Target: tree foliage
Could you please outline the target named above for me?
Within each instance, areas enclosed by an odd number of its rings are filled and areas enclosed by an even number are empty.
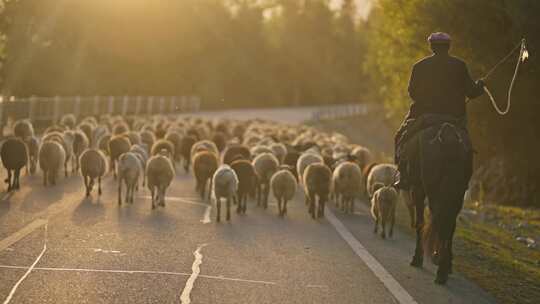
[[[69,0],[0,0],[6,7],[1,16],[1,31],[7,36],[6,55],[2,72],[2,93],[22,96],[37,95],[178,95],[193,94],[201,96],[206,106],[219,107],[272,105],[293,103],[331,103],[356,101],[365,86],[360,59],[364,51],[358,29],[353,21],[351,1],[346,1],[341,10],[331,10],[328,0],[168,0],[159,1],[141,0],[122,1],[116,0],[75,1]]]
[[[484,187],[494,195],[492,199],[509,203],[532,204],[540,206],[540,166],[537,160],[540,130],[540,121],[537,116],[540,112],[540,106],[535,88],[540,81],[539,61],[535,55],[539,52],[540,30],[540,2],[535,0],[431,0],[380,0],[369,21],[369,49],[365,66],[374,78],[374,85],[396,124],[400,121],[408,107],[407,84],[412,64],[429,53],[426,39],[430,32],[443,31],[450,33],[453,38],[452,53],[466,60],[473,75],[479,78],[511,50],[524,36],[527,40],[531,58],[522,68],[514,88],[512,109],[508,116],[500,117],[492,109],[488,99],[484,97],[469,103],[469,122],[477,154],[477,166],[486,174]],[[502,105],[506,100],[506,94],[517,58],[517,53],[510,61],[502,66],[488,81],[488,86],[495,94],[497,101]]]

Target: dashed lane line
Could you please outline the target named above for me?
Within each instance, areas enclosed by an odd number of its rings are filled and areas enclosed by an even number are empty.
[[[325,214],[326,218],[351,248],[362,260],[374,274],[384,285],[397,301],[401,304],[418,304],[412,297],[399,283],[367,250],[352,234],[345,226],[342,222],[338,220],[328,206],[325,210]]]

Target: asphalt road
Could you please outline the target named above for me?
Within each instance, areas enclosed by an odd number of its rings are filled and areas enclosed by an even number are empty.
[[[7,303],[469,303],[493,303],[492,298],[480,289],[457,274],[453,274],[447,286],[438,286],[433,283],[435,269],[427,263],[424,269],[415,269],[408,265],[414,246],[413,238],[398,229],[393,239],[382,240],[372,233],[372,222],[365,203],[357,204],[356,215],[344,215],[330,206],[325,219],[314,221],[309,217],[300,192],[290,205],[287,218],[279,218],[273,198],[267,211],[250,202],[245,217],[233,214],[231,223],[215,223],[215,209],[195,195],[192,176],[179,170],[168,195],[166,207],[151,211],[148,189],[140,189],[133,205],[116,205],[116,184],[110,175],[105,179],[101,199],[95,193],[88,200],[84,196],[82,177],[61,178],[57,187],[43,188],[40,174],[21,178],[22,189],[14,194],[3,194],[0,204],[0,301]],[[237,118],[264,117],[294,123],[309,117],[305,109],[268,110],[253,110],[226,112],[227,117]]]

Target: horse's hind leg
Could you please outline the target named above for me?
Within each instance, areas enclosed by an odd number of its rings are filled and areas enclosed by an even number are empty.
[[[416,244],[415,253],[411,262],[410,265],[414,267],[422,267],[423,263],[423,257],[422,234],[424,223],[424,212],[425,206],[424,202],[425,196],[423,190],[415,189],[412,192],[412,197],[415,205],[416,213]]]

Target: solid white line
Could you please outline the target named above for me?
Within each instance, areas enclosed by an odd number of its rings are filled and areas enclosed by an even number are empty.
[[[195,259],[192,266],[192,274],[188,279],[182,292],[180,299],[182,304],[190,304],[191,302],[190,295],[193,288],[195,282],[200,273],[200,265],[202,264],[202,260],[203,256],[200,252],[203,247],[207,246],[207,244],[203,244],[198,247],[194,253]]]
[[[29,224],[18,231],[12,234],[4,239],[0,241],[0,251],[4,250],[25,237],[36,229],[46,224],[47,224],[48,221],[44,219],[37,219]]]
[[[11,300],[16,291],[19,286],[33,270],[44,254],[47,248],[47,225],[45,225],[45,233],[44,244],[43,249],[32,265],[31,265],[25,273],[16,283],[13,287],[6,299],[4,300],[3,304],[8,304]]]
[[[329,208],[325,208],[325,215],[328,221],[333,225],[336,230],[352,249],[362,260],[374,274],[385,286],[400,304],[418,304],[412,297],[391,275],[367,250],[352,234],[344,225],[341,221],[339,221]]]
[[[177,272],[159,271],[133,270],[125,270],[103,269],[70,268],[41,267],[36,267],[32,270],[37,271],[48,271],[71,272],[77,272],[100,273],[125,274],[147,274],[160,275],[183,276],[191,276],[192,273]],[[221,276],[203,275],[199,275],[199,278],[213,279],[218,280],[241,282],[258,284],[269,285],[276,285],[277,283],[268,281],[252,280],[247,279],[233,278]],[[4,265],[0,265],[0,269],[27,269],[29,268],[24,266]]]

